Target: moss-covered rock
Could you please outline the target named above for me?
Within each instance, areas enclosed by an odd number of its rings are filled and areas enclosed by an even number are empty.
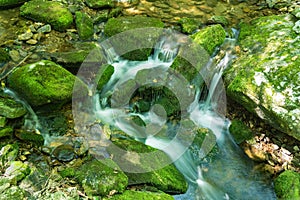
[[[51,103],[58,103],[70,101],[72,96],[73,89],[73,85],[75,81],[75,76],[60,66],[51,61],[43,60],[36,63],[26,65],[18,68],[12,72],[8,79],[9,86],[15,91],[16,91],[33,106],[38,106]]]
[[[147,17],[143,16],[133,16],[135,17],[129,16],[131,17],[125,17],[113,18],[109,19],[105,27],[104,32],[107,37],[111,37],[125,31],[133,30],[120,37],[116,37],[112,40],[112,44],[117,53],[126,59],[133,60],[147,60],[147,59],[151,53],[152,49],[156,43],[159,36],[161,32],[156,30],[152,31],[145,29],[141,28],[151,28],[149,27],[158,28],[163,28],[164,24],[160,20],[156,18]]]
[[[276,194],[279,199],[291,199],[289,200],[295,199],[299,199],[300,197],[300,175],[299,173],[288,170],[279,175],[275,180],[274,185]]]
[[[1,48],[0,49],[0,64],[6,62],[10,60],[10,57],[8,52]]]
[[[103,67],[106,69],[104,69],[102,74],[101,75],[99,74],[101,76],[99,80],[97,85],[97,89],[101,91],[102,90],[104,85],[109,81],[111,77],[114,72],[114,67],[111,65],[107,65]]]
[[[17,102],[13,99],[10,98],[5,95],[1,95],[0,93],[0,107],[1,111],[0,115],[4,116],[4,117],[12,119],[17,118],[18,118],[25,115],[27,112],[27,111],[23,106],[22,104]]]
[[[105,8],[109,8],[114,7],[114,1],[112,0],[86,0],[86,4],[90,7],[96,9]]]
[[[80,39],[85,40],[91,39],[94,33],[93,20],[87,14],[83,12],[77,11],[75,14],[75,21],[77,29],[79,36]]]
[[[20,15],[33,20],[35,21],[47,23],[51,25],[54,29],[59,31],[63,31],[70,27],[72,25],[73,21],[73,17],[70,11],[62,4],[58,2],[52,1],[38,0],[35,0],[27,2],[20,8]]]
[[[300,103],[299,99],[300,93],[299,77],[300,71],[299,65],[300,65],[299,49],[300,41],[298,36],[293,29],[296,20],[292,15],[286,15],[268,16],[255,19],[248,24],[242,23],[239,38],[239,43],[242,49],[241,54],[234,62],[230,68],[225,72],[225,82],[227,86],[227,93],[229,97],[242,105],[249,111],[255,113],[274,127],[300,140]]]
[[[233,120],[230,125],[229,130],[235,141],[239,144],[246,140],[251,139],[253,137],[253,133],[252,132],[242,121],[238,120]]]
[[[197,20],[190,18],[183,18],[179,20],[179,24],[181,25],[182,31],[184,33],[190,34],[194,32],[198,29],[200,24]]]
[[[5,126],[7,122],[7,118],[3,116],[0,116],[0,128],[6,127]]]
[[[222,26],[219,24],[215,25],[212,25],[200,30],[200,31],[196,33],[191,36],[192,37],[194,42],[202,46],[203,46],[204,49],[207,50],[210,55],[215,51],[216,47],[220,46],[224,42],[226,35],[226,33]]]
[[[31,143],[35,145],[42,146],[44,143],[44,139],[42,135],[38,133],[36,133],[33,129],[32,131],[22,130],[18,130],[15,132],[15,136],[21,140]]]
[[[76,171],[76,177],[79,182],[84,189],[85,193],[89,196],[93,196],[98,195],[105,196],[109,194],[113,191],[115,192],[122,193],[126,189],[128,182],[128,178],[111,159],[107,159],[99,161],[95,160],[91,161],[84,164]]]
[[[0,200],[17,199],[25,199],[26,195],[25,196],[25,191],[17,186],[13,186],[7,189],[3,192],[2,192],[0,196]]]
[[[3,146],[0,151],[0,164],[1,168],[8,167],[10,163],[16,159],[18,155],[19,150],[19,146],[16,144],[10,144]]]
[[[6,170],[4,174],[7,177],[13,182],[15,183],[21,180],[26,177],[26,176],[30,174],[30,167],[26,164],[20,161],[12,161],[10,165]]]
[[[114,155],[114,159],[125,172],[128,177],[129,185],[136,185],[138,184],[152,186],[160,190],[165,192],[176,193],[182,193],[186,192],[187,188],[187,183],[182,175],[176,168],[173,164],[169,164],[159,169],[155,169],[163,163],[172,163],[166,154],[159,150],[153,148],[144,144],[133,140],[121,138],[114,138],[113,143],[123,150],[125,154]],[[155,153],[151,159],[143,159],[139,154],[153,153],[154,151]],[[128,172],[128,167],[132,170],[134,169],[140,173],[134,173]],[[110,147],[107,150],[112,153],[114,149]],[[129,154],[132,159],[128,159]]]
[[[0,0],[0,9],[8,8],[18,6],[22,4],[27,1],[29,0]]]
[[[13,128],[11,127],[7,127],[1,128],[0,126],[0,138],[5,137],[12,136],[13,130]]]
[[[170,195],[163,193],[158,193],[143,191],[133,191],[127,190],[122,194],[115,195],[110,198],[103,198],[106,200],[110,199],[111,200],[127,200],[131,199],[138,200],[146,200],[144,199],[151,200],[174,200],[174,198]]]

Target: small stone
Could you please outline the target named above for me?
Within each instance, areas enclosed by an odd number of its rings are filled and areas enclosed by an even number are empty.
[[[19,52],[16,50],[13,50],[9,51],[9,54],[11,58],[14,62],[17,62],[21,60],[21,58]]]
[[[75,155],[73,146],[66,144],[62,144],[64,145],[61,145],[57,147],[53,150],[52,155],[56,157],[59,161],[67,162],[72,160],[73,159]]]
[[[45,25],[41,27],[37,30],[37,32],[46,33],[47,33],[51,32],[52,28],[51,30],[51,25],[47,24],[48,25]]]
[[[31,32],[25,32],[25,33],[18,36],[18,40],[23,41],[29,40],[33,35],[34,34],[30,31]]]
[[[28,44],[34,45],[37,44],[38,41],[34,39],[30,39],[25,42]]]

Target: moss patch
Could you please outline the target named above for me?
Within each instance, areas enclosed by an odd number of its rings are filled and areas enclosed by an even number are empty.
[[[171,196],[167,194],[163,193],[156,193],[144,191],[134,191],[126,190],[123,194],[117,195],[115,195],[110,198],[103,198],[106,200],[110,199],[111,200],[127,200],[131,199],[138,200],[146,200],[144,199],[151,200],[173,200],[175,199]]]
[[[77,11],[75,14],[76,18],[75,21],[78,32],[80,39],[85,40],[91,39],[94,33],[93,22],[93,21],[86,13]]]
[[[230,125],[229,130],[233,137],[236,142],[237,143],[239,144],[246,140],[251,139],[253,136],[253,134],[251,130],[241,121],[237,120],[233,120]]]
[[[299,199],[300,197],[300,177],[299,173],[288,170],[282,173],[276,178],[274,183],[275,189],[276,194],[279,199]]]

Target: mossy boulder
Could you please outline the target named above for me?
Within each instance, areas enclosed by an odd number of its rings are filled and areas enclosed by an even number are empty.
[[[88,196],[93,196],[97,195],[104,196],[109,195],[112,191],[120,193],[124,192],[128,184],[128,179],[126,175],[121,171],[116,163],[109,159],[99,161],[97,160],[93,160],[82,165],[76,172],[76,178],[79,182]]]
[[[300,174],[296,172],[289,170],[287,170],[280,174],[275,180],[274,185],[276,194],[279,199],[299,199],[300,197]]]
[[[25,4],[20,7],[20,15],[27,18],[34,20],[34,21],[43,22],[51,25],[55,30],[62,31],[67,30],[65,29],[70,28],[73,22],[73,17],[71,13],[67,8],[67,7],[62,4],[58,2],[52,1],[38,0],[35,0],[27,2]]]
[[[15,91],[16,91],[33,106],[39,106],[51,103],[61,103],[66,102],[71,100],[73,89],[73,85],[75,81],[75,76],[63,68],[52,61],[43,60],[38,62],[31,64],[26,65],[18,68],[12,72],[8,79],[9,86]]]
[[[97,9],[109,8],[114,7],[114,1],[112,0],[87,0],[85,1],[88,6],[88,7],[92,8]]]
[[[27,112],[27,111],[23,106],[22,104],[17,102],[13,99],[5,95],[0,93],[0,109],[1,111],[0,115],[5,117],[8,118],[12,119],[17,118],[24,116]]]
[[[1,48],[0,49],[0,64],[6,62],[10,60],[10,57],[8,52]]]
[[[224,41],[226,36],[226,33],[222,26],[219,24],[215,25],[208,26],[202,29],[198,32],[194,34],[191,36],[194,42],[202,46],[210,55],[214,52],[216,48],[222,44],[223,44]]]
[[[27,1],[29,0],[0,0],[0,9],[10,8],[13,7],[18,6],[22,4]]]
[[[239,144],[245,141],[245,140],[249,140],[249,139],[253,138],[253,134],[250,128],[245,125],[242,121],[238,120],[233,120],[230,125],[229,130],[235,141],[235,142]]]
[[[118,164],[125,172],[128,177],[128,181],[129,185],[145,185],[152,186],[160,190],[165,192],[176,193],[182,193],[186,192],[187,188],[187,183],[182,175],[176,168],[172,163],[168,156],[161,151],[153,148],[144,144],[140,142],[129,139],[119,138],[113,138],[112,140],[114,145],[124,150],[124,156],[121,152],[119,155],[114,154],[114,159]],[[114,147],[109,147],[108,152],[112,153],[116,152]],[[149,155],[149,159],[144,157],[144,155]],[[164,166],[160,166],[164,163],[169,163]],[[128,171],[134,170],[138,173]],[[130,160],[128,156],[132,157]]]
[[[119,194],[115,195],[110,198],[104,198],[104,200],[127,200],[131,199],[138,200],[146,200],[144,199],[151,200],[174,200],[174,198],[170,195],[163,193],[152,192],[144,191],[136,191],[126,190],[123,194]]]
[[[75,21],[77,29],[79,36],[80,39],[85,40],[91,39],[94,33],[93,21],[90,17],[90,16],[83,12],[77,11],[75,14]]]
[[[299,48],[300,42],[298,34],[293,30],[296,20],[291,14],[262,17],[251,21],[250,24],[242,23],[238,42],[242,49],[241,53],[225,73],[225,83],[227,86],[227,94],[230,98],[239,103],[249,111],[256,114],[261,118],[279,130],[288,134],[299,140],[300,140],[300,102],[299,98],[300,94],[300,88],[299,79],[300,71],[299,64],[300,66]]]
[[[128,17],[110,18],[105,26],[104,30],[104,34],[108,37],[116,36],[111,41],[112,45],[117,53],[126,59],[133,60],[147,60],[153,48],[156,43],[161,32],[156,29],[155,30],[151,29],[145,29],[150,27],[155,28],[163,28],[164,26],[163,22],[156,18],[147,17],[143,16],[133,16]],[[130,31],[123,35],[115,36],[119,33],[125,32],[126,31]]]

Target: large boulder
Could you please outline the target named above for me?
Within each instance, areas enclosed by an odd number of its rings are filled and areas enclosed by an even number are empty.
[[[156,18],[147,17],[143,16],[133,16],[128,17],[110,18],[105,26],[104,33],[107,37],[111,37],[118,34],[123,32],[133,30],[125,35],[118,36],[114,38],[111,42],[114,47],[116,52],[123,57],[130,60],[146,60],[151,53],[152,49],[156,43],[161,32],[156,30],[153,31],[149,29],[141,29],[144,28],[163,28],[164,26],[163,22]]]
[[[8,82],[10,87],[24,98],[30,105],[35,106],[39,106],[51,103],[63,103],[71,100],[72,96],[73,89],[73,85],[75,81],[75,76],[63,68],[52,61],[43,60],[38,62],[20,67],[13,71],[8,78]]]
[[[63,31],[71,26],[73,22],[73,17],[70,11],[62,4],[58,2],[50,1],[38,0],[35,0],[27,2],[20,8],[20,15],[38,22],[43,22],[51,25],[54,29],[59,31]]]
[[[259,117],[268,122],[274,127],[300,140],[300,69],[300,52],[299,48],[300,44],[299,35],[293,30],[296,20],[292,15],[288,15],[271,16],[263,17],[253,20],[248,24],[242,23],[238,42],[242,50],[240,54],[229,69],[225,72],[225,82],[227,86],[227,93],[229,97],[242,105],[252,113],[256,113]]]

